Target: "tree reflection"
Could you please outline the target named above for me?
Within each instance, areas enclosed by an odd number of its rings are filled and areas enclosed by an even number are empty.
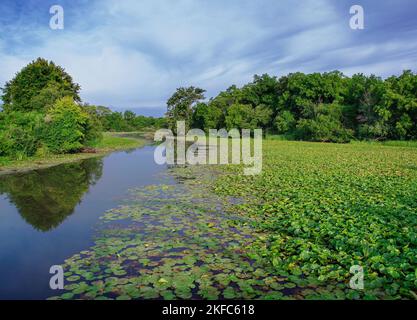
[[[94,158],[79,162],[66,164],[46,169],[38,170],[23,174],[19,174],[2,177],[0,179],[0,194],[7,194],[10,202],[14,204],[25,221],[32,225],[36,229],[45,232],[53,229],[60,225],[66,218],[74,212],[74,208],[80,203],[83,196],[89,189],[90,186],[95,184],[101,177],[102,173],[102,159],[98,158]]]

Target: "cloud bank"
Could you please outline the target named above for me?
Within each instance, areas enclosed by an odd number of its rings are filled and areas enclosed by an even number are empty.
[[[207,90],[207,97],[215,95],[232,84],[241,85],[251,80],[254,74],[268,73],[279,76],[291,72],[320,72],[338,69],[349,75],[360,72],[367,74],[373,73],[384,77],[400,73],[404,69],[417,70],[417,22],[413,13],[417,12],[417,2],[408,0],[374,1],[359,1],[305,0],[301,1],[251,0],[151,0],[91,1],[81,0],[65,1],[7,0],[0,3],[0,81],[1,85],[29,62],[39,56],[52,60],[65,68],[82,87],[81,95],[84,101],[110,106],[115,109],[137,108],[141,110],[148,108],[160,116],[167,99],[177,87],[190,85],[199,86]],[[354,4],[362,4],[365,10],[365,29],[353,31],[349,27],[349,7]],[[55,4],[63,6],[65,14],[65,30],[51,30],[49,26],[49,7]]]

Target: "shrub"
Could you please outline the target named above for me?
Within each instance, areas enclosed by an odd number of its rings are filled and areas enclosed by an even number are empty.
[[[371,124],[366,124],[360,125],[358,131],[358,135],[360,139],[369,139],[382,140],[386,140],[388,136],[389,132],[389,126],[382,121],[376,121],[375,123]]]
[[[68,153],[77,151],[81,149],[85,140],[89,118],[87,113],[78,105],[74,101],[71,97],[65,97],[60,99],[54,104],[45,117],[46,125],[43,130],[42,139],[50,151],[54,153]]]
[[[2,114],[0,123],[0,155],[12,158],[19,159],[34,155],[39,145],[39,134],[42,124],[42,114],[32,112],[28,113],[18,112],[11,112],[13,113]]]
[[[85,129],[85,135],[83,140],[83,144],[87,146],[93,146],[97,144],[102,138],[103,137],[102,132],[103,129],[100,120],[97,116],[89,114],[86,124]]]
[[[290,111],[284,111],[276,117],[275,121],[275,125],[278,132],[279,133],[286,133],[294,129],[296,122],[296,121],[293,115]]]
[[[343,128],[341,122],[334,119],[330,116],[326,115],[319,115],[314,119],[303,119],[298,122],[296,129],[296,137],[301,140],[321,142],[327,142],[346,143],[350,142],[352,133],[347,129]]]

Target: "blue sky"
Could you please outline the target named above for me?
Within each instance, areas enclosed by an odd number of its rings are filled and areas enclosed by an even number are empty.
[[[30,61],[40,56],[62,65],[82,87],[81,97],[87,102],[109,106],[115,109],[135,109],[148,115],[161,115],[165,109],[165,102],[177,87],[192,85],[206,89],[208,98],[233,84],[241,85],[250,81],[254,74],[267,73],[278,76],[293,72],[320,72],[338,69],[349,75],[356,73],[376,74],[384,77],[400,73],[405,69],[417,70],[417,1],[413,0],[218,0],[67,0],[0,0],[0,87]],[[355,4],[362,5],[365,11],[365,30],[351,30],[349,26],[349,7]],[[49,25],[49,9],[54,3],[64,7],[65,30],[50,30]]]

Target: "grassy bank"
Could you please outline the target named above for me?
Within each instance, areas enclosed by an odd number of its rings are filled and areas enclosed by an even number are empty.
[[[119,150],[126,150],[143,146],[147,141],[146,135],[142,133],[103,133],[103,138],[95,147],[97,153],[85,153],[67,154],[55,155],[51,154],[43,156],[37,156],[20,160],[12,160],[0,157],[0,175],[8,174],[12,173],[29,171],[31,170],[49,167],[65,163],[77,161],[90,158],[103,156],[111,152]]]

